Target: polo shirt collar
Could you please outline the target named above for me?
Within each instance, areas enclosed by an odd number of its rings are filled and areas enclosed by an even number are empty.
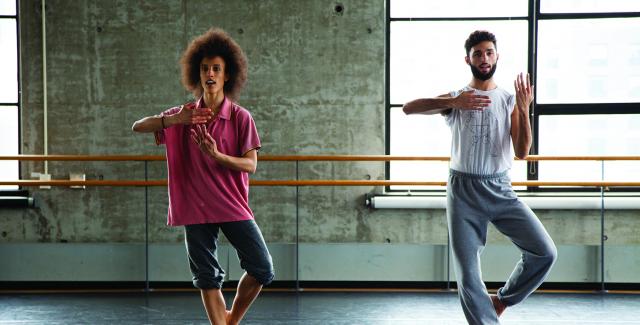
[[[218,115],[221,119],[229,120],[231,111],[232,102],[225,96],[221,106],[221,109]],[[204,99],[205,98],[201,97],[200,98],[197,102],[197,103],[196,107],[201,108],[205,106]]]

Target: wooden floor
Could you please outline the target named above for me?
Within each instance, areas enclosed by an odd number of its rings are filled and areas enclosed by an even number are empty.
[[[242,324],[246,324],[443,324],[466,324],[455,292],[300,292],[264,292],[255,303]],[[122,293],[76,293],[70,294],[52,293],[0,294],[0,324],[103,324],[116,325],[139,324],[208,324],[197,291],[182,292]],[[502,324],[557,324],[568,325],[599,324],[640,324],[640,294],[535,293],[522,304],[509,308],[501,318]],[[229,302],[234,292],[225,292],[225,296]]]

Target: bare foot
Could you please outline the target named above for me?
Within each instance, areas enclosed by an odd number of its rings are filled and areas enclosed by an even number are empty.
[[[491,295],[490,297],[494,308],[498,317],[500,317],[507,307],[507,306],[503,304],[500,300],[497,295]]]

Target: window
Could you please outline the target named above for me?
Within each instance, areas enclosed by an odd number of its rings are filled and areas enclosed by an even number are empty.
[[[540,150],[546,155],[554,156],[569,155],[580,156],[585,154],[608,156],[633,155],[639,155],[640,129],[636,126],[640,125],[640,114],[577,114],[575,115],[541,115],[539,121],[539,132]],[[540,161],[539,179],[547,181],[597,181],[601,180],[614,181],[638,181],[640,173],[640,164],[636,161],[604,161],[604,167],[601,161]]]
[[[464,41],[472,31],[480,29],[490,30],[497,35],[499,59],[495,79],[500,87],[513,93],[513,81],[517,73],[530,71],[536,87],[532,118],[534,143],[532,150],[533,154],[586,156],[597,155],[640,155],[640,133],[635,131],[640,122],[640,33],[640,1],[630,0],[597,1],[589,0],[499,0],[479,2],[470,0],[453,0],[445,2],[431,2],[416,0],[387,0],[387,154],[411,156],[449,156],[451,136],[443,118],[438,115],[405,116],[401,108],[404,103],[412,99],[437,96],[463,87],[472,78],[464,59]],[[512,180],[630,180],[628,175],[640,175],[638,162],[593,162],[557,161],[526,162],[515,161],[511,173]],[[447,180],[448,164],[435,162],[390,162],[387,171],[387,178],[394,180]],[[437,187],[393,186],[388,190],[395,191],[442,189]]]
[[[16,1],[2,1],[0,4],[0,46],[3,50],[0,53],[0,69],[3,73],[0,76],[0,140],[0,155],[17,155],[19,151],[19,102],[18,95],[19,91],[18,86],[18,50]],[[17,161],[0,161],[0,180],[15,180],[19,178],[19,165]],[[17,189],[17,186],[0,186],[0,189]]]
[[[640,102],[640,36],[640,17],[636,18],[540,20],[538,30],[538,82],[537,104],[558,103],[609,103]]]
[[[640,155],[640,133],[636,130],[640,119],[640,41],[640,2],[631,0],[596,1],[584,0],[541,0],[538,24],[537,71],[537,92],[535,114],[538,130],[534,136],[538,142],[537,153],[541,155],[609,156]],[[556,180],[563,181],[640,181],[640,164],[636,161],[540,161],[535,179],[546,181]]]
[[[587,0],[541,0],[540,11],[543,13],[589,13],[634,12],[640,12],[640,5],[637,0],[609,0],[605,1]]]

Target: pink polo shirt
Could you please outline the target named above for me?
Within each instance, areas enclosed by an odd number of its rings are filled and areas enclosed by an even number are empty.
[[[191,125],[180,124],[155,132],[157,144],[166,144],[169,203],[167,224],[171,226],[208,223],[220,223],[253,219],[253,214],[248,204],[249,182],[248,173],[230,169],[219,164],[212,158],[204,154],[192,140],[190,134]],[[216,142],[219,151],[230,156],[240,157],[252,149],[259,149],[261,145],[254,120],[247,110],[225,98],[217,118],[207,124],[207,130]],[[162,115],[173,115],[179,111],[180,107],[173,107],[163,112]],[[195,107],[202,108],[205,104],[201,97]]]

